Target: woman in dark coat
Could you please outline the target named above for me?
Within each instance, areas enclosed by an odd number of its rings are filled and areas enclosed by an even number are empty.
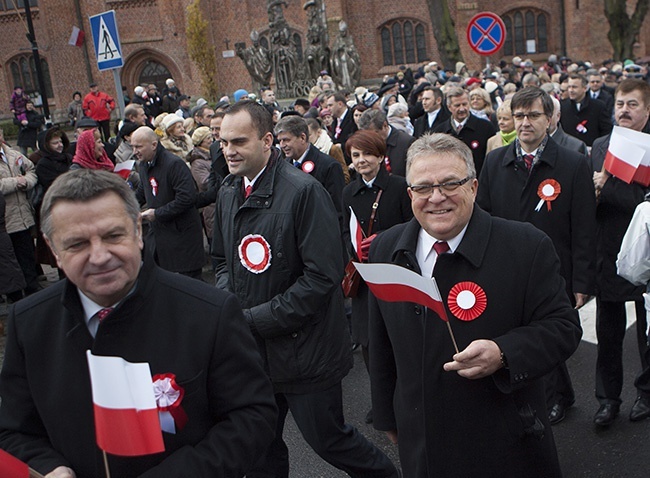
[[[11,240],[7,232],[5,222],[5,201],[4,196],[0,193],[0,295],[5,294],[12,301],[16,301],[22,298],[22,291],[26,286],[24,275],[15,255]]]
[[[38,133],[45,123],[44,116],[40,114],[34,109],[34,106],[30,99],[27,103],[26,119],[21,122],[14,120],[20,127],[17,140],[17,145],[23,155],[27,156],[28,148],[36,151],[37,139]]]
[[[413,216],[405,178],[397,175],[389,175],[384,164],[386,148],[385,139],[375,131],[359,130],[346,141],[346,149],[358,174],[354,180],[343,189],[344,208],[347,218],[344,225],[349,226],[351,207],[364,233],[364,239],[362,247],[363,261],[366,262],[370,244],[377,234],[397,224],[409,221]],[[356,296],[352,300],[352,336],[353,342],[362,346],[362,354],[367,368],[368,364],[368,288],[362,280]],[[351,255],[357,260],[359,259],[351,243],[349,245]],[[373,205],[378,203],[371,227],[369,226],[373,210]],[[369,424],[372,420],[371,413],[365,418]]]
[[[72,156],[67,151],[70,143],[68,138],[64,131],[55,126],[43,132],[39,136],[39,146],[40,158],[36,166],[35,171],[38,178],[38,187],[43,189],[38,193],[41,199],[56,178],[69,170],[71,164]],[[38,264],[47,264],[53,267],[57,267],[56,260],[40,233],[37,237],[37,246],[36,250],[37,260]],[[34,204],[36,215],[37,224],[40,224],[40,201],[38,201]]]

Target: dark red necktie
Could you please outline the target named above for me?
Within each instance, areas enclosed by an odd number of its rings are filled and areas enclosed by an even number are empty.
[[[433,244],[433,248],[438,255],[439,256],[446,253],[451,249],[446,241],[437,241],[437,242]]]
[[[524,162],[528,171],[530,171],[532,167],[534,158],[535,156],[531,154],[524,154],[523,157]]]
[[[252,192],[253,188],[252,185],[249,185],[245,187],[245,198],[248,198]]]
[[[100,323],[113,311],[113,308],[111,307],[107,308],[104,308],[97,312],[97,317]]]

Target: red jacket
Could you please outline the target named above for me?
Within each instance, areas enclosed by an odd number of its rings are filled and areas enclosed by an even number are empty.
[[[83,109],[85,116],[89,117],[98,121],[102,121],[109,120],[111,112],[116,107],[114,99],[104,92],[99,91],[96,94],[91,92],[86,95],[83,101]]]

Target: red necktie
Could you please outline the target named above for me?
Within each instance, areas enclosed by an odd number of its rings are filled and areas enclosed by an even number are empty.
[[[524,154],[523,157],[524,162],[528,171],[530,171],[532,167],[534,158],[535,156],[531,154]]]
[[[437,242],[433,244],[433,248],[438,255],[439,256],[446,253],[451,249],[446,241],[437,241]]]
[[[249,185],[245,187],[245,198],[248,198],[252,192],[253,188],[252,185]]]
[[[104,308],[97,312],[96,315],[100,323],[113,311],[113,307],[108,307],[110,308]]]

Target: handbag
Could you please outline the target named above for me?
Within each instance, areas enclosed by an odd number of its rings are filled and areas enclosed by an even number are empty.
[[[342,282],[342,287],[345,298],[353,298],[357,296],[359,286],[361,279],[361,277],[353,263],[354,259],[350,259],[345,268],[344,275]],[[380,189],[378,192],[372,207],[372,211],[369,223],[366,237],[371,237],[373,225],[381,196],[383,191]]]

